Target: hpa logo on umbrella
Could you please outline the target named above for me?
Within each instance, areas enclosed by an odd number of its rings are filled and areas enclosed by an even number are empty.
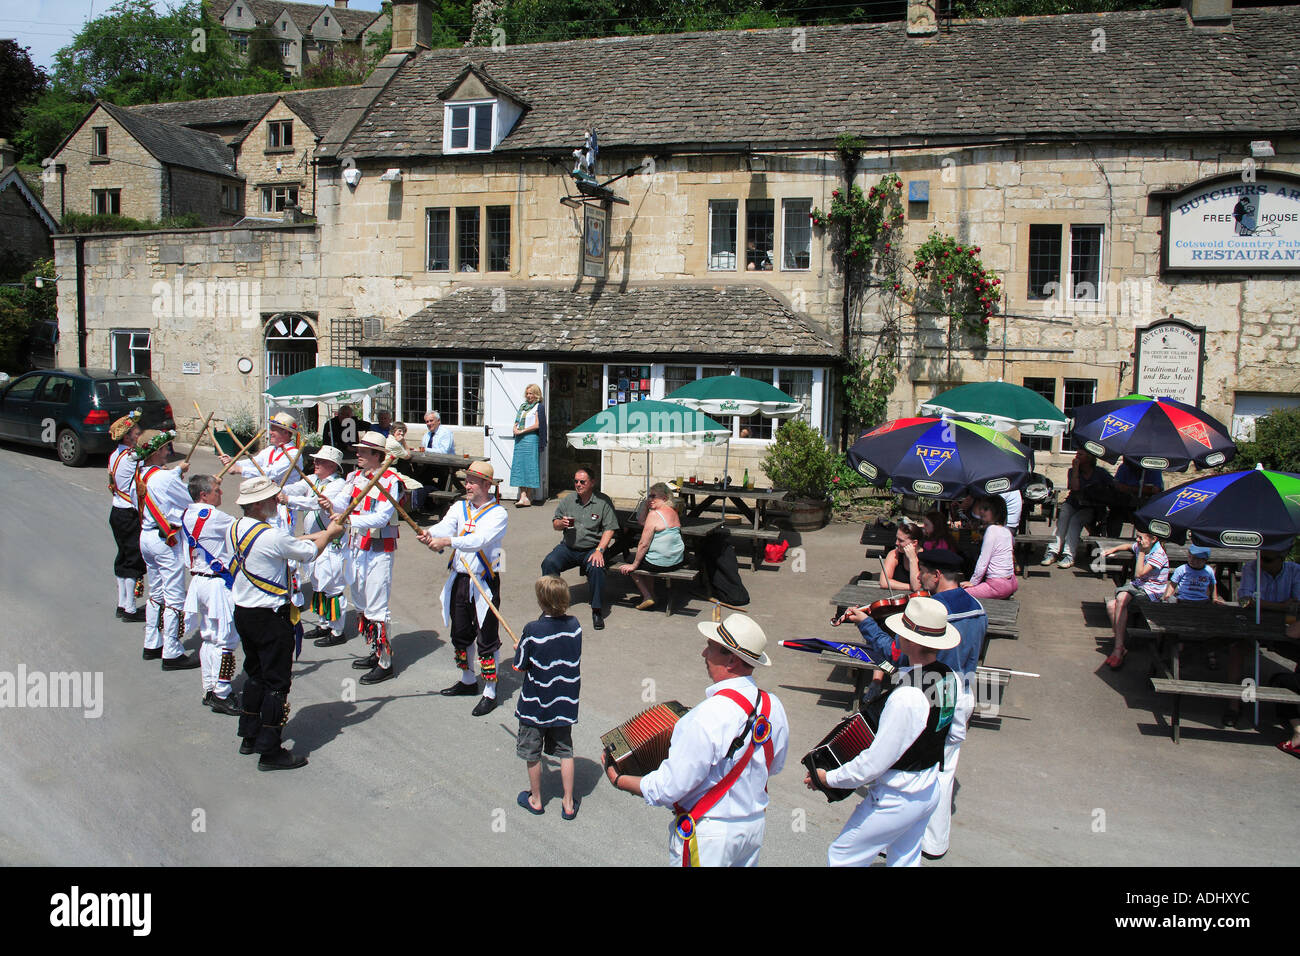
[[[932,476],[936,470],[953,456],[953,449],[917,445],[915,450],[928,476]]]
[[[1132,424],[1112,415],[1107,415],[1103,422],[1100,438],[1103,440],[1115,434],[1126,432],[1131,429]]]
[[[1206,425],[1202,422],[1198,421],[1179,428],[1177,432],[1189,440],[1197,442],[1207,448],[1213,448],[1211,443]]]
[[[1194,489],[1185,489],[1180,491],[1166,513],[1167,518],[1188,507],[1206,504],[1216,496],[1218,492],[1205,491]]]

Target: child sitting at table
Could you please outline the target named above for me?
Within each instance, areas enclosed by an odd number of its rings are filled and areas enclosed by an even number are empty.
[[[1148,530],[1137,530],[1134,544],[1122,544],[1101,552],[1103,558],[1131,549],[1135,552],[1136,565],[1134,578],[1117,590],[1114,598],[1107,602],[1107,609],[1114,631],[1114,649],[1104,662],[1113,670],[1120,670],[1127,653],[1125,646],[1130,605],[1135,601],[1160,602],[1164,596],[1169,576],[1169,560],[1157,537]]]
[[[1188,562],[1173,571],[1170,577],[1164,593],[1164,602],[1184,603],[1211,602],[1217,604],[1226,604],[1218,593],[1215,569],[1207,564],[1207,560],[1210,555],[1210,548],[1190,544],[1188,548]]]

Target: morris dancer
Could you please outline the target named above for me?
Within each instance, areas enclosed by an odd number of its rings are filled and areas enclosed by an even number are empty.
[[[315,560],[309,573],[313,588],[311,609],[323,622],[305,636],[315,638],[315,646],[328,647],[345,643],[347,568],[345,545],[341,538],[333,541]],[[302,480],[286,486],[283,493],[291,509],[305,513],[304,532],[311,533],[327,530],[331,513],[321,508],[318,493],[330,499],[342,493],[346,482],[341,474],[342,452],[336,448],[324,445],[314,456],[313,478]]]
[[[137,423],[138,411],[116,420],[110,427],[110,437],[120,443],[108,460],[108,482],[112,500],[109,523],[117,545],[117,552],[114,567],[118,590],[116,616],[121,621],[144,622],[145,610],[137,608],[136,603],[146,568],[140,552],[140,518],[136,485],[138,461],[133,453],[142,432]]]
[[[358,632],[365,637],[371,655],[353,661],[353,668],[369,670],[359,681],[367,685],[394,678],[390,641],[390,600],[394,557],[398,536],[395,508],[375,486],[350,516],[350,559],[347,573],[351,599],[358,611]],[[321,496],[317,502],[321,508],[336,513],[342,513],[366,487],[386,458],[384,436],[373,431],[364,433],[356,445],[358,466],[331,496]],[[390,468],[381,473],[378,484],[396,501],[401,494],[397,474]]]
[[[442,521],[427,529],[418,539],[439,553],[450,545],[454,550],[448,565],[450,571],[441,596],[444,626],[448,626],[460,679],[440,692],[443,696],[471,696],[477,694],[477,682],[469,662],[468,649],[477,641],[479,668],[484,684],[482,697],[471,712],[473,716],[483,716],[495,709],[497,693],[496,655],[500,646],[499,621],[490,610],[484,593],[491,594],[491,603],[500,608],[502,545],[508,522],[508,514],[496,499],[494,469],[489,461],[472,462],[465,472],[466,498],[452,504]],[[482,592],[469,580],[472,574],[482,586]]]
[[[222,489],[220,482],[210,475],[196,475],[189,478],[188,489],[194,501],[182,516],[181,525],[188,547],[191,579],[184,603],[186,629],[198,632],[203,640],[199,648],[204,694],[200,702],[218,714],[237,716],[242,712],[239,695],[232,695],[231,681],[236,669],[235,649],[239,646],[239,636],[232,625],[235,606],[232,594],[233,577],[230,569],[235,555],[229,533],[235,518],[221,511]]]
[[[933,598],[912,598],[903,613],[886,618],[886,626],[898,636],[902,652],[913,665],[899,671],[892,686],[866,706],[864,716],[876,730],[873,744],[848,763],[829,772],[819,768],[816,772],[822,785],[849,790],[870,784],[868,795],[857,807],[827,853],[830,866],[870,866],[881,852],[887,852],[887,866],[919,866],[922,842],[927,823],[938,804],[945,748],[961,744],[974,703],[954,673],[936,659],[936,651],[957,647],[961,637],[948,621],[945,606]],[[816,789],[810,775],[804,784]]]
[[[708,639],[702,655],[712,684],[705,690],[706,698],[674,725],[667,760],[646,776],[619,775],[611,764],[606,767],[607,778],[620,790],[642,796],[649,805],[673,808],[677,814],[670,829],[670,859],[673,866],[756,866],[764,837],[769,778],[784,769],[790,728],[782,705],[775,695],[760,691],[752,676],[755,666],[771,666],[765,651],[767,640],[761,626],[743,614],[731,614],[723,623],[699,623],[698,630]]]
[[[235,605],[234,620],[245,649],[245,684],[238,733],[241,738],[240,754],[260,753],[259,771],[294,769],[308,763],[305,757],[294,754],[282,747],[282,730],[288,719],[294,637],[294,613],[289,602],[289,561],[310,562],[344,531],[341,521],[331,521],[327,530],[297,539],[266,523],[276,517],[277,484],[260,476],[243,482],[237,502],[245,514],[231,525],[229,536],[235,553],[233,594]]]
[[[235,464],[232,469],[238,471],[245,478],[266,476],[278,485],[285,484],[285,476],[292,468],[293,474],[289,476],[288,481],[297,481],[306,476],[298,455],[300,425],[293,416],[284,412],[279,412],[270,419],[268,434],[271,444],[256,455],[252,460],[244,459]],[[277,511],[279,524],[288,533],[293,534],[293,519],[286,507]],[[224,466],[231,462],[231,457],[223,454],[219,456]]]
[[[172,470],[163,467],[171,453],[175,433],[147,430],[141,437],[133,454],[143,464],[138,473],[142,520],[140,534],[140,549],[148,569],[150,590],[144,642],[143,660],[161,659],[163,670],[193,669],[201,666],[197,656],[185,654],[181,638],[181,617],[185,601],[185,563],[180,540],[180,520],[192,501],[183,479],[189,464],[183,463]]]

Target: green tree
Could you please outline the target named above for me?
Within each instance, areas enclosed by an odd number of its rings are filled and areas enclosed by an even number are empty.
[[[26,370],[26,353],[32,329],[38,322],[55,319],[56,315],[56,295],[55,284],[52,280],[39,289],[35,287],[34,278],[39,276],[53,280],[56,275],[52,258],[36,262],[20,279],[20,287],[0,286],[0,371],[15,374]]]
[[[1268,415],[1256,420],[1254,441],[1239,444],[1237,456],[1226,466],[1228,470],[1245,470],[1260,464],[1270,470],[1300,473],[1300,408],[1272,409]]]
[[[270,72],[281,76],[284,69],[283,58],[280,52],[280,41],[268,23],[260,23],[251,31],[248,42],[248,66],[250,70]]]
[[[48,79],[44,71],[33,63],[30,56],[30,48],[20,47],[15,40],[0,40],[0,89],[6,92],[0,99],[0,138],[14,139],[19,129],[21,112],[45,91]]]

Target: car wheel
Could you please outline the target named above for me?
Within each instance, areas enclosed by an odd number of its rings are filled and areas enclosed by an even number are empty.
[[[59,458],[65,466],[76,467],[83,465],[87,456],[80,438],[74,430],[65,428],[58,433],[56,441],[56,448]]]

